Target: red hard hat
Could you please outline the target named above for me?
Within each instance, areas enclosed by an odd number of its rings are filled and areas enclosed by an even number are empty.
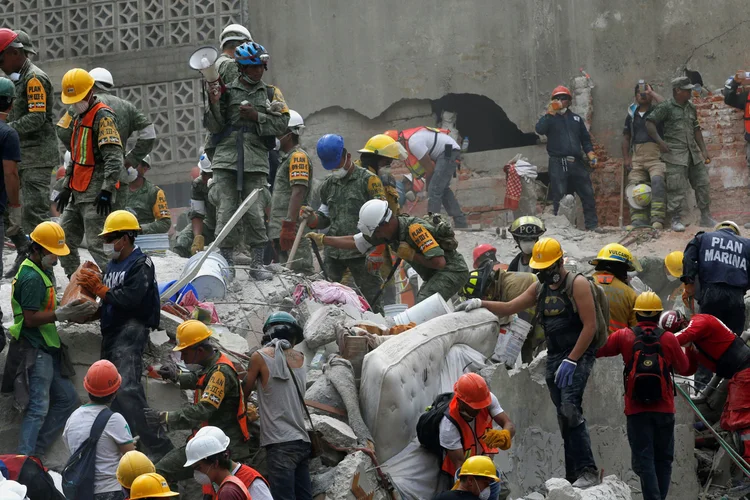
[[[191,171],[191,175],[190,173],[192,179],[195,179],[201,175],[200,168],[197,166],[193,167],[192,167]]]
[[[119,389],[122,379],[117,369],[114,364],[107,360],[100,360],[91,365],[85,376],[83,384],[86,391],[90,394],[96,397],[105,397],[111,395]]]
[[[678,332],[687,326],[688,322],[684,314],[676,310],[669,310],[662,313],[659,320],[659,327],[666,331],[674,333]]]
[[[496,253],[497,249],[489,244],[479,244],[473,251],[474,268],[477,268],[477,261],[479,257],[488,252]]]
[[[488,386],[484,379],[479,375],[475,373],[468,373],[462,375],[454,385],[454,392],[456,397],[474,409],[478,410],[486,408],[490,405],[492,401],[490,391]]]
[[[0,52],[5,50],[14,43],[18,36],[15,32],[10,29],[6,28],[0,28]]]
[[[551,97],[553,98],[557,95],[561,95],[563,94],[572,97],[572,93],[570,91],[567,87],[560,85],[562,86],[557,86],[552,92]]]

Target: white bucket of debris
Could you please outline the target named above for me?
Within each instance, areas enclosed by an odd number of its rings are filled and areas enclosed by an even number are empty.
[[[438,292],[412,307],[394,316],[393,320],[396,325],[405,325],[412,322],[418,325],[434,318],[453,312],[453,306],[446,302],[439,293]]]
[[[409,305],[403,304],[391,304],[384,306],[384,312],[386,317],[393,317],[407,310]]]
[[[522,347],[528,335],[532,325],[515,314],[510,324],[505,327],[500,329],[500,334],[492,357],[492,361],[505,364],[508,369],[514,368],[521,353]]]
[[[191,282],[201,300],[205,300],[213,298],[224,298],[226,291],[226,281],[229,271],[229,266],[226,260],[218,252],[212,252],[207,258],[196,275]],[[201,258],[204,252],[199,252],[190,258],[187,262],[183,270],[181,277],[188,274]]]

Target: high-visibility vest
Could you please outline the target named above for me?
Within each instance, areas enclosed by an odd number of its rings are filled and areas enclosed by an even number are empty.
[[[449,406],[447,414],[454,424],[458,427],[461,434],[461,440],[465,459],[472,456],[497,454],[500,450],[487,447],[483,438],[487,431],[492,429],[492,419],[487,408],[480,410],[474,421],[476,430],[476,434],[470,423],[466,422],[459,412],[458,398],[454,397]],[[441,469],[452,477],[455,475],[456,468],[452,461],[446,454]]]
[[[15,289],[18,278],[25,267],[31,268],[41,276],[46,288],[46,295],[41,309],[46,312],[53,311],[57,308],[57,301],[54,286],[49,278],[33,261],[26,259],[21,265],[12,282],[12,287],[11,300],[13,315],[13,324],[9,329],[12,336],[18,341],[24,321],[24,314],[20,304],[16,301],[15,294]],[[55,322],[54,321],[38,327],[47,346],[57,348],[61,345]]]
[[[749,135],[750,135],[750,92],[748,92],[748,95],[745,107],[744,117],[745,129],[745,133]]]
[[[237,421],[242,431],[244,441],[249,441],[249,432],[246,415],[246,408],[243,390],[238,377],[239,389],[239,402],[237,412]],[[198,405],[206,382],[206,373],[197,380],[197,388],[194,392],[194,403]],[[222,353],[216,363],[218,365],[223,364],[231,368],[236,376],[236,370],[231,360]],[[202,422],[201,427],[208,426],[208,422]]]
[[[110,107],[99,101],[92,107],[81,117],[76,118],[70,144],[71,158],[73,165],[73,172],[70,181],[70,188],[78,192],[85,192],[87,189],[93,176],[95,167],[94,146],[94,131],[93,126],[96,115],[100,109],[107,109],[112,111]]]
[[[407,151],[408,155],[406,162],[406,165],[416,177],[424,177],[425,173],[424,167],[419,164],[419,159],[412,154],[409,148],[408,142],[411,136],[422,130],[430,130],[436,133],[441,133],[450,134],[450,129],[442,129],[422,126],[414,128],[400,131],[398,135],[401,143]],[[433,146],[427,154],[431,154],[434,147],[434,143]],[[436,144],[437,139],[435,141]]]
[[[234,484],[240,488],[245,496],[246,500],[252,500],[249,492],[243,481],[236,476],[230,475],[225,478],[222,482],[217,493],[217,497],[221,491],[226,484],[230,483]]]
[[[249,491],[252,484],[256,479],[260,479],[269,487],[270,487],[269,483],[261,474],[251,467],[243,464],[241,464],[234,475],[237,478],[244,484]],[[202,489],[204,496],[208,496],[213,500],[217,499],[217,494],[213,489],[212,485],[204,485]]]

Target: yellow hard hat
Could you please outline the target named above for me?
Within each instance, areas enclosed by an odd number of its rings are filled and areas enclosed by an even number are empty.
[[[639,312],[652,314],[643,314],[646,316],[650,316],[659,313],[663,310],[662,302],[658,295],[651,291],[641,293],[637,298],[633,310]]]
[[[63,256],[67,255],[71,252],[65,242],[65,234],[63,228],[57,223],[49,221],[45,221],[36,226],[30,235],[31,240],[44,248],[53,254],[59,256]]]
[[[490,478],[494,481],[500,481],[496,473],[496,468],[491,458],[487,456],[480,455],[478,456],[472,456],[465,460],[460,470],[459,477],[468,476],[474,476]]]
[[[147,456],[141,452],[136,450],[132,450],[124,454],[120,460],[119,464],[116,471],[116,477],[121,486],[125,488],[130,489],[133,482],[136,478],[144,474],[155,472],[155,466]]]
[[[634,258],[630,251],[622,245],[617,243],[611,243],[604,246],[599,252],[596,258],[590,261],[590,264],[596,266],[601,261],[606,261],[617,262],[627,264],[628,268],[628,271],[642,271],[642,267],[636,258]]]
[[[673,277],[680,278],[683,272],[683,265],[684,253],[681,251],[675,251],[670,253],[665,257],[664,262],[666,267],[668,271]]]
[[[716,231],[723,229],[729,229],[737,235],[740,236],[740,229],[738,225],[734,222],[729,220],[727,220],[717,223],[714,229]]]
[[[199,343],[208,338],[212,335],[212,332],[207,325],[200,321],[196,320],[188,320],[178,325],[176,335],[177,345],[172,351],[180,351],[186,348]]]
[[[133,482],[130,489],[130,499],[133,500],[149,498],[157,498],[178,496],[178,492],[172,492],[164,477],[156,473],[148,473],[138,476]]]
[[[105,221],[103,231],[99,234],[102,236],[112,233],[124,231],[140,231],[141,228],[136,217],[130,212],[126,210],[116,210],[107,217]]]
[[[93,87],[95,82],[94,78],[85,70],[78,68],[70,69],[63,77],[62,82],[62,88],[61,99],[64,105],[71,105],[76,103],[82,101]]]
[[[529,264],[530,268],[539,270],[548,268],[554,264],[563,257],[563,252],[560,244],[556,239],[547,237],[548,238],[540,238],[534,245],[531,258]]]
[[[406,159],[408,155],[404,147],[390,136],[383,134],[377,134],[369,139],[363,148],[358,151],[360,153],[369,153],[394,159]]]

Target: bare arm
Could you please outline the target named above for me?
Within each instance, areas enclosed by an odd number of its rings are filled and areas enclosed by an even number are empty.
[[[648,88],[647,92],[652,98],[653,103],[658,104],[664,101],[665,99],[664,97],[654,91],[650,84],[649,86],[648,84]]]
[[[132,442],[124,444],[118,444],[118,448],[121,454],[123,454],[123,455],[128,452],[131,451],[135,450],[135,444]]]
[[[199,217],[194,217],[196,218],[191,219],[191,223],[192,229],[194,236],[201,235],[202,235],[203,231],[204,224],[203,223],[203,219]]]
[[[260,375],[261,367],[264,363],[262,357],[257,351],[252,354],[245,377],[243,381],[243,394],[248,397],[255,387],[257,379]]]
[[[508,430],[513,438],[516,433],[516,429],[514,424],[505,412],[502,412],[494,417],[493,419],[497,424],[501,426],[503,430]]]
[[[54,311],[39,311],[23,310],[24,320],[24,325],[31,328],[37,327],[48,324],[54,324],[56,320],[56,316]]]
[[[432,177],[435,167],[435,163],[430,157],[428,152],[425,156],[418,161],[423,167],[425,171],[425,177],[428,181]]]
[[[596,318],[595,307],[592,294],[589,283],[585,278],[577,277],[573,283],[573,297],[577,306],[579,316],[583,324],[583,328],[575,345],[568,358],[574,361],[578,361],[583,355],[590,345],[594,337],[596,326]]]
[[[292,186],[292,192],[289,203],[288,208],[287,215],[287,219],[292,221],[296,221],[305,196],[307,192],[307,186],[298,184]]]
[[[5,188],[8,196],[8,201],[10,206],[20,206],[20,182],[17,165],[17,161],[7,160],[2,161],[5,184]]]
[[[535,305],[537,300],[536,291],[537,284],[533,283],[527,290],[517,297],[509,302],[482,301],[482,307],[483,307],[499,317],[506,317],[532,307]]]
[[[448,458],[449,458],[457,470],[460,468],[465,460],[465,455],[463,449],[458,449],[456,450],[446,450]]]
[[[694,133],[695,140],[699,147],[703,155],[705,160],[710,160],[702,134],[702,130],[698,127],[699,128],[695,128]]]

